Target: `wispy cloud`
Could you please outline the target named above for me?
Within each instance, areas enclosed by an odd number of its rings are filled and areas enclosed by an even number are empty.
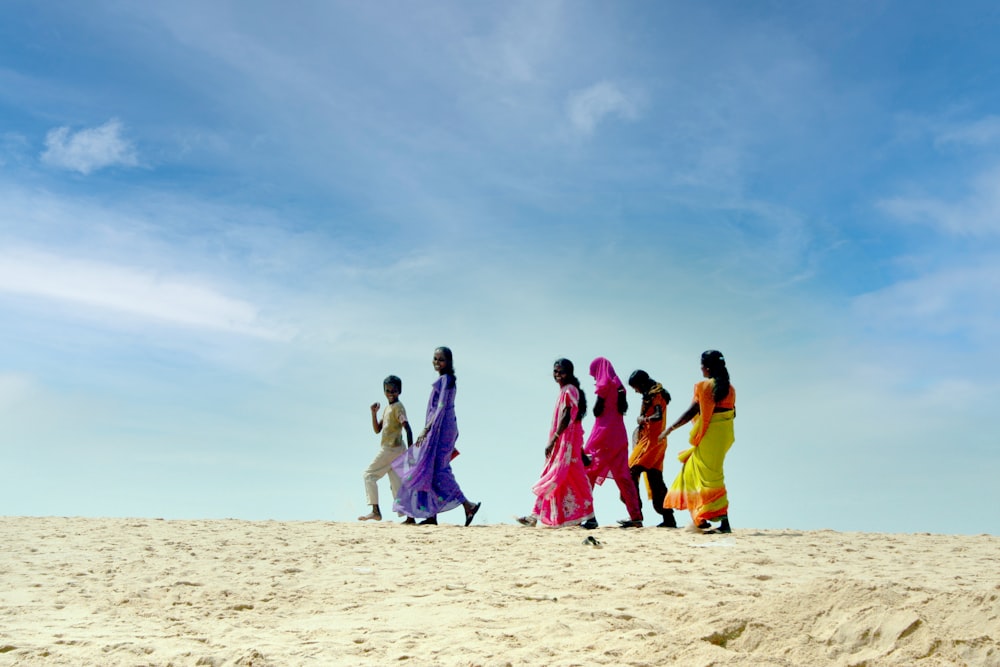
[[[935,140],[936,145],[965,145],[975,147],[985,147],[1000,144],[1000,116],[990,115],[969,123],[949,127],[940,131]]]
[[[637,94],[628,92],[616,83],[603,81],[586,88],[575,92],[570,95],[567,108],[568,117],[574,129],[582,134],[590,135],[603,120],[610,116],[617,116],[626,120],[635,120],[639,114],[639,99]]]
[[[21,162],[24,158],[29,144],[27,138],[22,134],[10,132],[0,134],[0,167],[13,163]]]
[[[879,330],[910,335],[932,335],[967,334],[983,340],[993,340],[1000,332],[1000,315],[989,304],[994,303],[1000,288],[1000,262],[988,257],[983,263],[972,266],[954,267],[920,276],[859,297],[854,305],[859,322],[865,322]]]
[[[85,175],[97,170],[115,165],[134,166],[138,164],[136,149],[123,135],[123,127],[119,119],[112,119],[102,125],[73,132],[66,126],[56,128],[48,132],[45,142],[47,148],[41,155],[42,161],[50,166],[79,172]]]
[[[32,394],[35,389],[33,381],[26,376],[20,374],[4,373],[0,373],[0,411],[5,410],[15,405]]]
[[[74,259],[33,251],[0,251],[0,292],[5,292],[57,300],[84,306],[123,313],[131,316],[159,321],[177,326],[223,332],[273,340],[290,338],[291,331],[264,322],[256,306],[244,300],[233,298],[190,278],[158,274],[131,267]]]
[[[878,202],[878,207],[890,215],[904,222],[926,224],[948,234],[963,236],[984,237],[1000,234],[1000,164],[976,176],[971,184],[968,196],[964,200],[950,201],[933,197],[907,197],[903,196],[884,199]]]
[[[553,52],[557,51],[567,24],[563,4],[556,2],[505,6],[503,11],[490,22],[495,26],[488,34],[466,37],[462,41],[467,58],[466,65],[476,72],[479,77],[501,86],[508,84],[522,85],[538,83],[543,80],[544,64],[552,62]]]

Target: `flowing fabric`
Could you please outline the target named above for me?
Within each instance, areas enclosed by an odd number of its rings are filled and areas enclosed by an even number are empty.
[[[603,399],[604,407],[601,415],[597,416],[583,450],[591,459],[591,463],[587,468],[587,473],[592,485],[601,485],[609,476],[616,482],[631,519],[641,519],[642,515],[638,494],[632,481],[628,463],[629,438],[622,415],[617,408],[617,396],[622,384],[610,362],[601,356],[591,363],[590,374],[595,378],[597,398]]]
[[[449,387],[450,375],[441,375],[433,385],[427,408],[426,423],[429,427],[426,437],[421,443],[410,448],[392,464],[400,478],[400,487],[393,506],[394,510],[411,517],[429,518],[463,504],[466,500],[453,474],[450,463],[459,433],[454,408],[456,389],[454,383]]]
[[[642,492],[640,488],[640,478],[645,477],[645,487],[647,495],[652,501],[654,510],[665,517],[671,513],[663,507],[667,491],[662,474],[664,457],[667,446],[666,439],[660,440],[667,418],[667,401],[661,384],[657,383],[644,394],[641,409],[641,417],[651,417],[659,411],[660,419],[641,423],[637,427],[633,437],[633,448],[628,461],[632,480],[639,495],[640,508],[642,504]]]
[[[629,467],[637,466],[648,469],[662,470],[664,457],[667,446],[666,440],[660,440],[660,436],[665,427],[667,412],[667,403],[662,391],[662,385],[656,384],[647,395],[649,400],[643,400],[643,407],[641,416],[648,417],[656,413],[658,406],[661,417],[659,420],[639,424],[636,441],[629,459]]]
[[[725,484],[723,466],[725,457],[734,442],[735,389],[731,387],[728,396],[717,405],[724,408],[724,412],[713,412],[716,402],[707,400],[706,395],[711,397],[712,380],[699,382],[695,387],[695,398],[702,408],[692,421],[690,440],[692,447],[680,453],[677,458],[683,463],[682,469],[673,482],[664,503],[665,508],[688,509],[696,526],[706,520],[714,519],[728,515],[728,498]]]
[[[554,527],[577,525],[594,515],[591,485],[582,462],[583,429],[581,423],[577,421],[579,398],[579,391],[575,386],[567,384],[561,388],[549,434],[549,443],[556,433],[565,407],[570,410],[570,423],[557,440],[547,460],[540,479],[532,488],[537,497],[533,513],[544,526]]]

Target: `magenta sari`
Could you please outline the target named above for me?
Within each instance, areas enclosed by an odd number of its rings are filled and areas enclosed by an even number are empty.
[[[540,479],[532,488],[537,497],[533,513],[543,525],[550,527],[577,525],[594,515],[591,485],[582,462],[583,427],[577,419],[579,399],[579,390],[568,384],[561,388],[549,434],[549,443],[556,433],[564,408],[570,408],[570,424],[558,438],[547,460]]]
[[[601,415],[595,417],[594,424],[583,450],[592,459],[587,471],[589,479],[593,485],[600,485],[609,477],[614,479],[631,520],[642,520],[640,501],[628,465],[629,438],[624,419],[617,406],[619,388],[623,386],[612,365],[606,358],[598,357],[590,365],[590,374],[595,380],[597,397],[603,399],[604,406]]]

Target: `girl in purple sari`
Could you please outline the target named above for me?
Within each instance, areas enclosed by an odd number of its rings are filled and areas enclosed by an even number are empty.
[[[423,518],[422,525],[437,524],[437,514],[462,505],[465,510],[465,526],[470,525],[481,504],[469,501],[462,492],[453,474],[450,463],[455,451],[455,444],[459,434],[454,408],[456,384],[452,352],[448,347],[440,347],[435,350],[432,363],[439,376],[433,385],[427,408],[426,425],[413,447],[394,461],[393,466],[401,480],[393,509],[411,518],[406,521],[412,523],[412,517]]]

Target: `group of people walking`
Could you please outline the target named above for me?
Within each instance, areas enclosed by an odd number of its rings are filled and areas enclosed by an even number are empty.
[[[532,488],[536,498],[531,514],[515,518],[523,525],[598,527],[594,511],[593,488],[609,478],[614,480],[629,517],[618,522],[624,529],[643,526],[641,478],[656,513],[660,515],[659,527],[677,527],[673,509],[689,510],[692,518],[691,531],[731,533],[723,468],[725,456],[734,441],[735,394],[723,354],[713,349],[701,354],[702,380],[695,384],[692,403],[675,422],[667,427],[667,407],[671,399],[669,392],[642,369],[631,373],[627,384],[642,397],[630,451],[624,416],[629,409],[626,390],[610,361],[601,356],[593,360],[588,371],[595,381],[594,422],[585,443],[582,421],[587,412],[587,399],[570,359],[558,359],[553,365],[553,378],[560,387],[544,453],[545,462],[540,478]],[[426,425],[415,443],[404,409],[398,399],[403,384],[395,375],[383,381],[387,405],[380,420],[378,402],[371,406],[373,429],[382,435],[382,448],[363,475],[371,511],[359,520],[381,520],[376,480],[388,473],[394,498],[393,510],[405,517],[404,523],[436,524],[437,514],[463,505],[467,527],[481,506],[465,498],[451,469],[458,432],[454,409],[456,382],[451,349],[436,348],[432,362],[439,375],[433,386],[426,413]],[[668,434],[688,423],[692,424],[688,447],[677,456],[683,466],[668,490],[662,473]]]
[[[731,533],[723,468],[724,457],[734,441],[735,390],[730,381],[724,357],[713,349],[702,354],[701,366],[704,379],[695,385],[693,402],[671,426],[666,426],[670,394],[643,369],[629,375],[629,386],[642,397],[631,452],[624,417],[628,409],[627,392],[609,360],[599,356],[590,364],[590,374],[595,380],[594,424],[585,444],[581,422],[586,413],[586,399],[575,376],[573,364],[567,359],[556,360],[552,375],[560,387],[542,474],[533,488],[537,500],[531,513],[516,520],[523,525],[598,527],[594,512],[592,489],[609,477],[615,481],[629,517],[618,522],[624,528],[643,526],[643,519],[640,483],[644,475],[654,510],[662,517],[658,527],[677,527],[673,509],[687,509],[693,518],[692,531]],[[681,470],[668,491],[662,475],[668,434],[689,422],[693,422],[689,448],[680,453]]]

